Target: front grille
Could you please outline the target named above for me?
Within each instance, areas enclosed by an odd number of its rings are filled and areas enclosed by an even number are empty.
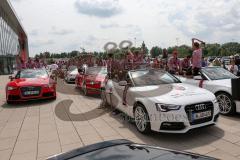
[[[213,103],[211,102],[202,102],[204,103],[193,104],[185,106],[185,111],[188,117],[188,119],[190,123],[190,125],[194,125],[204,123],[212,120],[213,116]],[[211,111],[211,116],[209,117],[207,117],[199,119],[194,119],[193,115],[197,113],[204,112],[206,111]],[[206,106],[200,109],[197,109],[196,106],[198,105],[202,105]]]
[[[45,97],[53,97],[54,95],[54,93],[52,92],[48,92],[50,93],[43,93],[42,96]]]
[[[9,95],[8,98],[8,100],[19,100],[20,98],[20,96],[16,95]]]
[[[172,130],[170,131],[178,130],[182,130],[186,127],[185,126],[183,122],[162,122],[160,129],[161,130]]]
[[[22,87],[20,88],[22,96],[24,97],[39,96],[41,92],[41,87],[39,86],[28,86],[26,87]]]

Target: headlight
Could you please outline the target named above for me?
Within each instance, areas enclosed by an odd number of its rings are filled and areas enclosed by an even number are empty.
[[[157,111],[166,112],[173,110],[178,110],[182,107],[180,105],[176,105],[164,104],[156,104],[156,109]]]
[[[8,86],[7,89],[8,91],[17,90],[17,87]]]
[[[43,85],[44,88],[48,88],[51,87],[47,84]]]
[[[52,83],[47,84],[43,85],[44,88],[51,88],[55,85]]]

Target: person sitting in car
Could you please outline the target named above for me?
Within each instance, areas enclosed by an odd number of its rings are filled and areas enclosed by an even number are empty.
[[[208,65],[207,59],[203,57],[202,58],[202,67],[207,67]]]
[[[181,62],[181,71],[182,75],[184,71],[185,72],[187,76],[188,75],[191,75],[192,73],[190,60],[191,58],[191,56],[188,56],[184,58]]]
[[[178,54],[177,50],[174,50],[172,54],[172,57],[169,59],[168,64],[169,73],[174,74],[179,73],[180,69],[180,60],[178,58]]]
[[[235,63],[235,59],[232,57],[230,60],[230,65],[228,69],[229,71],[236,75],[238,74],[238,67]]]

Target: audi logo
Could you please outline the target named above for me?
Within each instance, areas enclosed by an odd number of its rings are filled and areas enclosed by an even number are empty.
[[[198,111],[207,109],[207,106],[204,104],[197,104],[199,105],[195,105],[195,109]]]

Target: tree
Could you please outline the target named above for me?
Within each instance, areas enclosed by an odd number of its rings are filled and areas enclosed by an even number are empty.
[[[188,56],[192,54],[192,48],[190,46],[184,45],[182,45],[178,47],[177,50],[179,54],[178,56],[180,57],[184,57]]]
[[[206,44],[205,48],[207,52],[208,56],[217,56],[221,53],[220,52],[221,45],[216,43],[214,44]]]
[[[150,53],[153,58],[158,57],[161,53],[162,55],[162,49],[160,47],[154,46],[156,47],[152,47],[152,50],[151,48]]]
[[[240,53],[240,44],[236,42],[228,42],[230,43],[226,43],[221,46],[223,49],[223,51],[222,52],[227,55],[229,55],[227,56],[233,55],[237,53]]]

